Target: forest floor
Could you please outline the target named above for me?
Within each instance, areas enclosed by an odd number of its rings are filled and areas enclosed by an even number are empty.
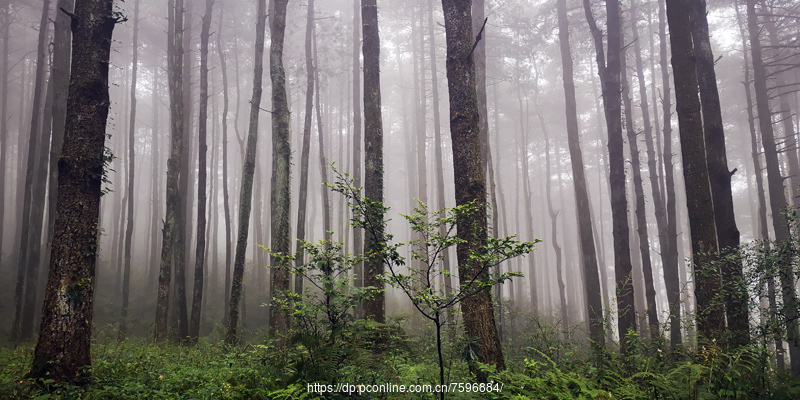
[[[428,331],[409,338],[400,330],[393,330],[390,338],[379,349],[364,342],[352,346],[356,341],[329,346],[308,336],[296,337],[290,351],[280,350],[271,341],[256,341],[244,346],[228,346],[210,336],[194,347],[136,339],[117,343],[110,330],[104,335],[95,335],[91,381],[84,386],[54,385],[52,381],[32,382],[24,378],[32,356],[32,344],[18,346],[0,345],[0,399],[300,399],[357,397],[341,392],[347,388],[335,385],[404,385],[407,389],[416,385],[436,385],[439,375],[435,345]],[[448,399],[484,398],[489,399],[703,399],[800,398],[800,382],[773,370],[766,362],[768,354],[759,348],[749,347],[726,353],[717,348],[706,348],[699,352],[675,354],[638,342],[625,361],[612,352],[591,356],[583,344],[585,340],[562,341],[560,331],[539,324],[536,330],[521,330],[506,339],[506,371],[499,372],[483,366],[494,386],[478,385],[469,368],[470,346],[462,341],[448,342],[444,348]],[[395,393],[363,393],[360,398],[414,399],[439,398],[432,393]],[[320,385],[333,385],[324,394]]]

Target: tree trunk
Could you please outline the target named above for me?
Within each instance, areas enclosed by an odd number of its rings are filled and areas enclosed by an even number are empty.
[[[270,74],[272,82],[272,170],[270,206],[271,212],[271,251],[283,255],[290,255],[291,250],[290,241],[290,163],[291,151],[289,139],[290,119],[286,90],[286,80],[283,65],[284,34],[286,23],[286,11],[288,0],[271,0],[272,13],[270,27],[271,36],[270,59]],[[270,293],[275,296],[289,288],[288,264],[277,257],[272,256],[270,264],[272,267]],[[276,338],[288,334],[289,322],[289,315],[277,307],[270,307],[270,336]],[[253,112],[257,116],[258,109],[256,107]]]
[[[319,159],[321,180],[319,188],[321,189],[323,219],[323,236],[326,241],[331,241],[331,215],[330,208],[329,191],[325,184],[328,180],[327,175],[327,161],[325,151],[323,128],[322,115],[321,110],[320,81],[319,69],[315,68],[313,70],[317,84],[315,85],[316,97],[316,110],[318,134]],[[314,60],[319,60],[317,52],[317,44],[316,29],[312,23],[313,35]]]
[[[312,56],[312,36],[314,21],[314,0],[309,0],[307,8],[307,23],[305,35],[306,97],[300,165],[300,179],[298,195],[297,234],[295,266],[299,268],[304,264],[304,250],[301,242],[306,239],[305,233],[306,223],[310,145],[314,88],[314,68]],[[295,293],[301,294],[303,289],[303,277],[295,274],[295,283],[294,287]]]
[[[206,162],[207,148],[208,81],[208,52],[213,0],[206,0],[205,14],[202,19],[200,57],[200,97],[198,127],[199,148],[198,177],[197,245],[195,255],[195,265],[192,304],[189,326],[189,341],[196,344],[199,334],[204,283],[206,244],[206,210],[207,200],[206,192],[207,166]]]
[[[659,8],[660,66],[662,82],[662,95],[663,135],[664,141],[663,154],[665,173],[666,223],[666,232],[667,246],[661,251],[670,320],[670,344],[673,349],[682,342],[681,317],[681,281],[679,269],[680,258],[678,254],[677,219],[676,199],[672,158],[671,96],[669,76],[669,55],[667,49],[668,40],[666,30],[665,0],[659,0]]]
[[[785,243],[789,238],[789,229],[787,220],[784,210],[787,205],[782,177],[780,171],[775,139],[773,130],[766,78],[766,72],[762,56],[762,48],[759,36],[759,29],[755,7],[756,0],[747,0],[747,16],[751,55],[753,64],[754,84],[759,124],[766,165],[770,205],[772,213],[772,220],[779,259],[779,275],[781,283],[781,291],[784,301],[783,312],[787,322],[787,335],[791,364],[791,370],[794,377],[800,375],[800,334],[797,318],[798,314],[797,297],[791,264],[784,259]]]
[[[436,49],[433,18],[434,0],[428,0],[428,30],[431,67],[432,104],[433,112],[434,140],[434,164],[436,184],[436,208],[442,211],[445,207],[445,186],[443,172],[444,167],[443,163],[440,106]],[[449,249],[445,249],[441,264],[444,280],[444,291],[448,297],[452,291],[452,281],[450,263],[450,254]],[[445,235],[445,227],[440,225],[438,234]],[[448,321],[451,315],[448,313]]]
[[[46,59],[45,51],[47,46],[48,16],[50,5],[50,0],[43,0],[38,40],[36,69],[29,136],[23,199],[21,205],[21,220],[20,247],[18,261],[17,281],[15,288],[15,314],[11,337],[12,342],[19,342],[31,339],[33,334],[32,320],[33,315],[25,312],[28,290],[37,286],[29,279],[37,277],[38,265],[30,262],[30,229],[35,225],[31,221],[31,207],[34,200],[33,193],[34,179],[39,177],[35,175],[37,167],[38,152],[44,139],[40,124],[40,113],[42,108],[42,94],[44,90],[44,82]],[[22,126],[20,125],[20,138]],[[21,171],[18,178],[21,179]]]
[[[232,241],[231,215],[228,186],[228,127],[227,120],[229,104],[227,70],[225,53],[223,49],[221,40],[223,23],[222,22],[224,7],[220,9],[219,22],[217,36],[217,50],[219,53],[223,87],[222,137],[222,173],[223,203],[225,223],[225,256],[224,299],[230,299],[231,279]],[[228,315],[227,308],[224,312],[224,321],[227,325]]]
[[[118,342],[126,340],[127,330],[127,325],[130,291],[131,257],[134,217],[134,203],[135,153],[136,111],[136,97],[138,62],[138,38],[139,16],[139,0],[134,0],[132,50],[133,48],[130,96],[130,107],[128,141],[128,153],[129,165],[127,173],[127,219],[124,244],[124,266],[122,288],[122,296],[121,319],[118,335]]]
[[[0,201],[0,233],[0,263],[2,263],[2,254],[4,233],[3,232],[5,211],[6,207],[5,199],[6,173],[6,150],[8,146],[8,139],[10,136],[8,130],[8,119],[7,115],[8,111],[9,74],[8,61],[11,18],[10,11],[10,2],[5,2],[2,8],[3,31],[3,56],[0,60],[0,84],[2,84],[2,91],[0,91]]]
[[[602,34],[595,22],[588,0],[583,1],[586,16],[594,41],[598,71],[601,80],[602,94],[608,134],[609,176],[611,194],[612,230],[614,242],[615,275],[617,294],[618,324],[622,355],[626,353],[628,344],[626,337],[630,331],[636,331],[631,255],[629,239],[629,227],[627,215],[627,204],[625,183],[624,158],[621,118],[620,58],[621,50],[621,29],[619,3],[615,1],[606,1],[608,46],[607,57],[603,47]]]
[[[652,264],[650,254],[649,238],[647,226],[646,209],[637,134],[633,122],[633,108],[630,93],[630,82],[627,75],[626,53],[623,51],[621,66],[622,82],[623,86],[622,93],[626,127],[631,160],[631,170],[633,177],[633,189],[635,201],[635,213],[639,252],[641,256],[641,265],[643,274],[645,298],[644,306],[651,340],[659,337],[659,324],[656,305],[656,293],[654,284]],[[631,14],[634,15],[635,7],[631,7]],[[642,98],[646,100],[646,95]]]
[[[353,64],[352,68],[353,90],[352,94],[353,106],[353,183],[355,187],[361,188],[361,173],[362,163],[361,159],[362,137],[362,120],[361,115],[362,111],[361,74],[360,49],[359,45],[361,41],[360,29],[362,25],[360,21],[360,0],[353,0],[353,23],[352,50]],[[353,227],[353,238],[354,246],[353,255],[362,256],[364,242],[361,229],[357,227]],[[364,287],[364,264],[360,262],[354,266],[354,287]],[[363,318],[363,304],[358,304],[355,308],[354,313],[356,318]]]
[[[585,287],[586,303],[589,318],[590,338],[597,349],[604,346],[605,340],[603,333],[603,308],[601,296],[601,290],[591,214],[591,209],[586,182],[582,151],[580,145],[580,133],[578,125],[573,63],[569,39],[569,29],[566,0],[559,0],[557,4],[559,41],[562,69],[562,75],[566,104],[567,136],[571,162],[577,214],[581,254],[581,262],[586,283]],[[561,269],[559,265],[558,276],[562,307],[566,306]],[[555,238],[555,216],[552,216],[553,234]],[[567,319],[565,314],[563,318]]]
[[[470,1],[442,0],[447,42],[447,52],[446,65],[450,103],[450,121],[457,206],[471,205],[475,208],[473,214],[458,221],[458,237],[463,241],[456,246],[460,269],[459,274],[460,282],[464,285],[475,279],[488,279],[488,272],[471,256],[485,252],[487,237],[485,175],[481,153],[478,103],[475,86],[475,69],[472,51],[475,39],[472,32]],[[482,348],[478,360],[486,364],[493,365],[499,370],[505,369],[502,347],[498,337],[490,294],[487,289],[461,301],[464,323],[468,337],[475,339]],[[478,373],[480,380],[485,380],[487,376],[472,365],[473,372]]]
[[[710,43],[705,0],[691,0],[691,26],[699,90],[702,107],[702,117],[709,177],[713,203],[718,245],[722,259],[721,270],[728,328],[731,336],[728,344],[733,347],[743,346],[749,344],[749,318],[747,292],[739,253],[740,235],[736,224],[731,185],[732,173],[728,170],[726,148],[720,102],[714,66],[714,59]]]
[[[152,189],[151,198],[150,242],[149,251],[150,253],[148,266],[147,285],[149,288],[155,286],[158,273],[157,265],[158,261],[158,225],[161,215],[160,204],[162,197],[160,190],[161,184],[160,178],[162,174],[160,169],[161,163],[160,151],[161,143],[158,133],[160,129],[159,116],[159,101],[158,68],[153,69],[152,92],[152,99],[151,106],[153,117],[151,128],[151,191]]]
[[[690,6],[688,0],[667,0],[666,5],[669,26],[673,73],[674,78],[684,176],[692,246],[692,263],[694,270],[698,329],[703,338],[699,339],[708,343],[721,340],[725,325],[724,309],[715,304],[714,298],[720,293],[720,277],[718,269],[714,262],[717,257],[717,240],[713,210],[711,190],[709,184],[709,179],[701,115],[701,105],[697,93],[697,79],[689,16],[685,11]]]
[[[239,321],[239,303],[242,297],[245,257],[248,241],[250,215],[252,200],[253,177],[255,170],[255,156],[258,128],[258,120],[262,95],[263,56],[264,48],[267,12],[266,7],[266,0],[259,0],[257,12],[253,88],[246,151],[244,157],[241,189],[240,193],[238,229],[233,276],[228,309],[228,324],[226,334],[226,342],[232,345],[238,342],[237,330]]]
[[[176,247],[183,230],[183,217],[178,186],[180,170],[183,154],[183,109],[182,105],[183,97],[182,65],[183,61],[183,0],[170,0],[168,7],[169,12],[168,47],[168,66],[170,101],[171,143],[170,156],[168,160],[166,190],[166,216],[164,222],[160,265],[158,297],[157,301],[154,337],[157,341],[166,339],[169,334],[168,317],[169,313],[172,273],[172,267],[183,261],[183,250]]]
[[[364,115],[365,177],[365,197],[371,201],[383,204],[383,133],[381,109],[380,74],[380,45],[377,7],[376,0],[361,0],[363,43],[362,50],[364,61],[364,87],[363,91]],[[367,254],[371,255],[380,249],[384,241],[383,209],[374,208],[369,212],[374,232],[366,234],[365,243]],[[383,283],[379,278],[385,269],[381,257],[371,256],[365,261],[364,286],[383,289]],[[363,306],[364,316],[380,323],[385,323],[385,294],[381,291],[370,300],[365,300]]]
[[[97,256],[99,207],[105,163],[104,150],[106,121],[108,113],[108,69],[112,32],[116,21],[113,15],[112,0],[102,1],[77,0],[72,22],[73,42],[73,56],[66,122],[64,150],[59,160],[59,183],[55,227],[48,280],[39,336],[28,378],[53,379],[55,383],[85,381],[84,368],[91,364],[90,353],[92,310],[95,268]]]

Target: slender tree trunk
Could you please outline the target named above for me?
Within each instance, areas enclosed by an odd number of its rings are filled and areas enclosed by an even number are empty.
[[[361,24],[360,0],[353,0],[353,24],[352,49],[353,63],[352,68],[353,90],[352,94],[353,106],[353,178],[355,187],[361,187],[361,173],[362,163],[361,159],[362,137],[362,120],[361,116],[362,110],[361,73],[360,50],[361,35],[360,34]],[[361,229],[354,226],[353,230],[354,254],[358,256],[362,255],[364,242]],[[360,262],[354,266],[354,287],[364,287],[364,264]],[[358,304],[355,308],[354,313],[357,318],[363,317],[363,304]]]
[[[59,183],[55,225],[47,288],[42,314],[39,337],[28,377],[39,379],[53,379],[56,383],[86,381],[85,368],[91,364],[90,353],[94,276],[98,245],[98,221],[104,160],[104,148],[106,121],[108,113],[108,69],[112,32],[116,21],[113,15],[112,0],[102,1],[77,0],[72,22],[73,52],[65,134],[65,145],[59,161]]]
[[[475,214],[458,221],[458,237],[464,241],[457,245],[457,252],[460,268],[459,278],[463,286],[475,278],[486,279],[488,275],[481,264],[475,262],[472,255],[484,253],[487,239],[485,174],[481,153],[478,103],[475,87],[475,68],[472,51],[475,39],[472,31],[470,1],[442,0],[447,42],[447,57],[446,61],[450,106],[451,137],[453,144],[453,162],[455,174],[456,205],[461,206],[469,204],[475,207]],[[482,349],[478,361],[494,366],[499,370],[505,369],[504,357],[498,335],[489,290],[483,290],[461,302],[467,336],[476,339]],[[473,372],[479,373],[479,380],[485,380],[487,376],[472,365]]]
[[[10,2],[5,2],[2,8],[3,31],[3,49],[2,47],[3,56],[0,60],[0,84],[2,84],[2,91],[0,91],[0,264],[2,260],[4,220],[6,207],[5,197],[7,152],[8,140],[10,136],[8,130],[8,115],[9,70],[8,66],[11,17],[10,10]]]
[[[286,11],[288,0],[271,0],[272,13],[270,27],[271,36],[270,59],[270,75],[272,82],[272,157],[271,202],[271,248],[273,252],[284,255],[289,255],[291,250],[290,241],[290,163],[291,151],[289,139],[290,116],[286,92],[286,80],[283,65],[284,34],[286,23]],[[270,265],[272,265],[270,293],[275,297],[281,292],[289,289],[288,264],[277,257],[272,256]],[[270,335],[274,338],[288,334],[289,326],[288,314],[277,307],[270,307]],[[257,115],[257,107],[253,112]]]
[[[609,177],[611,191],[612,227],[614,242],[615,276],[617,291],[618,324],[622,354],[626,353],[628,345],[626,337],[630,331],[636,331],[631,255],[629,239],[629,226],[627,216],[627,204],[625,183],[624,158],[621,118],[620,64],[621,44],[621,29],[619,3],[615,1],[606,1],[608,46],[607,55],[603,48],[602,34],[595,22],[588,0],[583,1],[586,16],[594,41],[598,71],[601,81],[604,108],[608,133]]]
[[[154,338],[158,341],[166,339],[169,334],[168,317],[169,313],[172,273],[172,267],[183,261],[183,251],[175,246],[180,242],[183,230],[183,218],[178,183],[183,154],[183,117],[183,81],[181,77],[182,73],[183,53],[183,0],[170,0],[168,4],[169,16],[168,65],[170,100],[171,142],[170,156],[168,161],[166,187],[166,217],[164,221],[160,266],[158,296],[156,310]]]
[[[588,312],[590,335],[593,345],[599,348],[604,346],[605,340],[603,333],[603,309],[601,295],[601,290],[591,214],[591,209],[586,182],[582,151],[580,145],[580,131],[578,125],[573,63],[569,39],[569,30],[566,0],[559,0],[557,4],[558,26],[563,85],[565,93],[566,105],[567,136],[571,162],[577,214],[581,254],[581,262],[586,283],[585,288],[586,304]],[[562,308],[566,306],[562,269],[559,265],[557,270]],[[551,212],[553,236],[557,235],[555,217]],[[565,311],[563,318],[567,322],[567,316]],[[548,193],[548,203],[550,198]]]
[[[227,344],[236,344],[238,340],[237,331],[239,320],[239,304],[242,297],[245,258],[249,229],[249,223],[252,200],[253,177],[255,170],[255,156],[258,134],[258,120],[262,95],[263,57],[267,14],[266,5],[266,0],[259,0],[257,12],[253,88],[251,103],[249,129],[243,168],[239,207],[239,222],[232,283],[229,302],[228,321],[226,340]]]
[[[791,364],[791,370],[794,377],[800,375],[800,334],[797,318],[798,314],[797,297],[791,264],[785,258],[784,247],[790,235],[786,216],[783,212],[787,205],[783,180],[780,171],[775,139],[773,130],[766,78],[766,72],[762,56],[762,48],[759,36],[760,31],[755,8],[756,0],[747,0],[747,15],[750,46],[754,77],[754,85],[759,123],[767,173],[767,180],[772,220],[779,259],[779,276],[781,283],[781,293],[784,301],[783,312],[787,322],[786,328]]]
[[[28,289],[36,286],[34,282],[29,282],[28,277],[37,277],[38,265],[30,262],[30,230],[33,226],[31,219],[31,210],[33,199],[33,189],[35,174],[37,166],[37,152],[44,140],[40,124],[40,113],[42,108],[42,95],[44,91],[44,80],[45,72],[48,23],[48,16],[50,5],[50,0],[43,0],[38,41],[35,80],[33,91],[31,122],[28,140],[28,148],[23,198],[20,206],[21,212],[20,251],[19,249],[17,279],[15,290],[15,314],[11,337],[13,343],[30,340],[33,334],[32,323],[26,323],[26,317],[32,321],[33,316],[24,312]],[[22,124],[19,129],[21,137]],[[19,180],[23,176],[20,171]]]
[[[315,80],[317,84],[315,85],[316,99],[316,109],[318,136],[319,157],[321,182],[319,186],[321,190],[323,218],[323,236],[326,241],[331,241],[330,233],[332,228],[331,223],[331,211],[329,196],[329,191],[325,184],[328,180],[327,175],[327,161],[325,153],[325,149],[323,128],[321,108],[320,83],[321,82],[318,68],[314,68]],[[313,41],[314,59],[319,60],[317,53],[317,45],[316,30],[312,24],[313,34]]]
[[[363,42],[362,51],[364,59],[364,87],[363,91],[364,107],[365,184],[365,197],[374,202],[383,203],[383,133],[381,109],[380,74],[380,45],[377,7],[376,0],[361,0]],[[374,254],[382,245],[384,239],[382,210],[372,209],[370,213],[374,232],[365,236],[365,243],[367,254]],[[383,289],[383,283],[379,278],[383,272],[384,266],[380,257],[371,256],[365,261],[364,286]],[[364,316],[380,323],[385,322],[385,294],[381,291],[370,300],[365,300],[363,306]]]
[[[159,97],[158,72],[159,68],[153,68],[152,93],[152,100],[151,105],[153,116],[151,128],[151,186],[151,198],[150,243],[149,250],[150,254],[148,266],[148,276],[147,283],[149,288],[155,286],[158,273],[158,222],[161,215],[160,204],[162,198],[161,191],[160,171],[161,162],[160,153],[161,141],[158,133],[160,129],[159,114]]]
[[[431,65],[432,104],[433,112],[434,140],[434,164],[436,184],[436,208],[442,211],[445,207],[445,186],[443,168],[444,170],[442,148],[441,125],[439,91],[436,49],[433,18],[434,0],[428,0],[428,26],[429,46]],[[450,252],[446,249],[441,264],[444,277],[444,290],[448,297],[452,291],[452,283],[450,263]],[[439,227],[439,235],[445,235],[445,228],[443,225]],[[448,313],[448,321],[451,315]]]
[[[635,213],[639,252],[641,256],[641,265],[643,274],[645,298],[645,310],[651,339],[656,339],[659,334],[659,324],[656,306],[656,294],[653,275],[653,269],[650,255],[649,238],[647,226],[646,209],[637,134],[633,122],[633,108],[630,93],[630,82],[627,75],[626,53],[623,51],[621,66],[622,82],[623,86],[622,91],[626,128],[631,160],[631,170],[633,177],[633,190],[635,202]],[[631,8],[632,15],[636,8]],[[646,95],[642,98],[646,100]]]
[[[133,15],[133,33],[132,46],[133,50],[130,95],[130,107],[128,141],[128,154],[129,164],[127,176],[127,219],[124,246],[124,266],[122,288],[122,296],[121,319],[118,335],[118,341],[122,343],[126,338],[127,332],[128,314],[130,291],[131,259],[134,217],[134,196],[135,190],[134,186],[135,172],[135,143],[136,121],[136,97],[138,62],[138,39],[139,17],[139,0],[135,0]]]
[[[300,165],[300,180],[298,194],[297,235],[295,264],[298,268],[304,264],[304,250],[301,242],[306,239],[305,233],[306,223],[310,145],[314,88],[314,68],[312,56],[312,36],[314,21],[314,0],[309,0],[307,7],[307,23],[305,37],[306,95]],[[303,277],[295,274],[295,293],[301,294],[303,289]]]
[[[189,327],[189,341],[196,344],[199,334],[204,283],[206,243],[206,210],[207,200],[206,193],[207,167],[206,163],[207,149],[207,127],[208,95],[208,51],[212,13],[213,0],[206,0],[205,14],[202,19],[200,58],[200,98],[198,128],[199,146],[198,181],[197,244],[195,256],[195,264],[192,306]]]
[[[660,66],[662,82],[662,96],[663,134],[664,142],[663,153],[665,173],[666,221],[666,229],[667,247],[662,250],[662,260],[670,320],[670,345],[674,350],[682,341],[681,314],[681,276],[679,267],[680,259],[678,252],[677,219],[676,199],[672,155],[671,94],[669,76],[669,55],[667,49],[668,38],[666,31],[667,20],[666,15],[665,0],[659,0],[659,8]]]
[[[225,223],[225,240],[224,299],[230,299],[231,277],[232,245],[231,213],[229,199],[228,164],[228,126],[227,121],[229,104],[228,87],[227,67],[225,53],[221,40],[223,23],[222,22],[224,7],[221,7],[220,11],[217,35],[217,50],[219,53],[223,87],[222,135],[222,175],[223,203]],[[228,313],[226,307],[224,321],[227,325]]]

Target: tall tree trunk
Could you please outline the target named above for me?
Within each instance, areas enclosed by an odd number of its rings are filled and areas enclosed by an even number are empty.
[[[253,86],[247,143],[243,167],[239,206],[238,230],[232,283],[228,308],[228,324],[226,334],[226,343],[231,344],[236,344],[238,340],[237,331],[239,320],[239,303],[242,297],[245,257],[248,241],[250,215],[252,200],[253,177],[255,170],[255,155],[257,142],[258,122],[262,93],[263,57],[267,14],[266,5],[266,0],[259,0],[257,12]]]
[[[444,183],[441,125],[440,107],[436,49],[433,18],[434,0],[428,0],[428,25],[429,47],[431,63],[432,106],[433,110],[434,142],[434,163],[436,186],[436,208],[442,211],[445,207],[445,181]],[[450,252],[446,249],[441,263],[444,279],[444,289],[447,296],[452,292],[452,283],[450,263]],[[439,235],[445,235],[445,228],[442,224],[439,228]]]
[[[749,330],[748,295],[739,254],[740,235],[736,224],[731,185],[732,174],[727,165],[727,157],[720,102],[714,66],[714,59],[710,43],[705,0],[691,0],[691,27],[700,97],[702,106],[702,115],[709,179],[712,194],[718,245],[722,259],[721,270],[728,328],[731,334],[729,345],[735,347],[747,345],[750,341]]]
[[[133,15],[133,33],[132,46],[133,50],[130,95],[130,107],[128,141],[128,153],[129,165],[127,173],[127,219],[124,246],[124,266],[122,288],[122,296],[121,319],[118,335],[118,341],[122,342],[126,339],[128,311],[130,291],[131,258],[134,217],[134,204],[135,152],[136,112],[136,97],[138,62],[138,38],[139,16],[139,0],[135,0]]]
[[[653,271],[650,253],[649,238],[647,226],[646,209],[637,134],[633,122],[633,108],[630,93],[630,82],[627,75],[626,53],[623,51],[621,65],[621,80],[623,85],[622,92],[626,128],[631,160],[631,170],[633,177],[633,187],[635,206],[635,216],[639,250],[644,283],[645,304],[645,310],[651,339],[656,339],[659,334],[659,324],[656,305],[656,294],[653,276]],[[631,8],[632,16],[636,8]],[[645,95],[642,99],[647,99]]]
[[[206,241],[206,207],[207,203],[206,192],[207,167],[206,163],[207,149],[208,80],[208,51],[212,13],[213,0],[206,0],[205,14],[202,19],[200,58],[200,97],[198,127],[199,148],[198,177],[197,246],[196,245],[194,279],[191,314],[189,325],[189,340],[193,343],[197,342],[199,334],[204,284]]]
[[[353,18],[352,55],[353,59],[352,72],[353,85],[352,89],[353,113],[353,182],[355,187],[361,187],[361,173],[362,163],[361,159],[362,137],[362,105],[360,47],[361,38],[360,31],[362,25],[360,17],[360,0],[353,0]],[[362,255],[364,242],[363,241],[362,230],[355,226],[353,229],[354,254],[358,256]],[[354,287],[364,287],[364,264],[360,262],[354,266]],[[363,304],[357,304],[354,311],[355,317],[359,318],[363,317]]]
[[[593,345],[599,348],[604,347],[605,339],[603,333],[603,308],[601,296],[601,290],[591,214],[591,210],[586,182],[582,151],[580,145],[580,132],[578,123],[573,64],[569,38],[569,29],[566,0],[558,0],[557,5],[559,44],[562,68],[562,75],[566,104],[567,137],[571,163],[580,241],[581,259],[585,281],[585,299],[588,312],[590,335]],[[562,307],[566,306],[561,268],[559,266],[558,275]],[[555,237],[555,219],[553,215],[553,236]],[[566,323],[566,313],[563,317]]]
[[[659,33],[660,47],[659,52],[662,83],[662,95],[663,135],[664,141],[663,153],[665,173],[666,223],[667,248],[662,249],[662,260],[670,321],[670,344],[673,349],[682,342],[681,317],[681,278],[679,266],[680,260],[678,253],[677,218],[676,200],[672,154],[671,96],[669,76],[669,55],[667,49],[668,38],[666,31],[667,21],[666,17],[665,0],[659,0]]]
[[[740,36],[742,40],[742,52],[744,60],[744,79],[743,83],[745,91],[747,116],[750,136],[750,145],[757,196],[758,233],[753,236],[761,240],[769,240],[769,229],[767,219],[767,209],[759,147],[755,123],[754,108],[752,102],[751,73],[750,51],[747,43],[746,22],[742,18],[738,2],[734,4],[738,23]],[[775,350],[776,365],[779,372],[785,372],[784,350],[782,336],[779,329],[773,329],[773,339]],[[778,328],[774,276],[770,276],[767,282],[768,287],[769,315],[770,324]]]
[[[463,286],[475,279],[488,279],[488,274],[481,264],[475,261],[473,255],[485,252],[487,237],[485,175],[481,153],[478,103],[475,86],[475,68],[472,51],[475,39],[472,31],[470,1],[442,0],[447,42],[447,52],[446,65],[450,103],[450,121],[455,179],[456,202],[457,206],[472,205],[475,213],[458,221],[458,237],[463,241],[457,245],[457,254],[460,266],[459,277]],[[499,370],[505,369],[504,357],[498,335],[489,290],[483,290],[461,302],[466,332],[469,337],[477,340],[482,350],[477,359],[481,362],[494,366]],[[479,372],[475,366],[471,366],[474,372],[479,374],[479,380],[486,380],[485,373]]]
[[[21,205],[21,225],[17,278],[15,289],[15,315],[11,334],[12,342],[19,342],[29,340],[33,336],[32,323],[27,323],[26,318],[32,321],[33,315],[25,313],[27,290],[36,286],[29,278],[37,276],[38,265],[30,262],[30,231],[34,224],[31,221],[31,209],[34,198],[33,193],[34,178],[38,178],[35,173],[37,168],[37,153],[44,139],[40,124],[40,113],[42,108],[42,95],[44,91],[46,55],[48,25],[48,16],[50,5],[50,0],[43,0],[38,39],[37,56],[30,129],[28,139],[28,148],[23,199]],[[19,129],[21,137],[22,124]],[[21,179],[21,171],[18,178]]]
[[[10,136],[8,132],[8,119],[7,115],[8,111],[9,73],[8,63],[9,51],[10,27],[11,23],[10,2],[5,2],[2,9],[3,31],[2,29],[3,45],[2,51],[4,56],[0,60],[0,84],[2,84],[2,91],[0,91],[0,264],[2,260],[3,241],[4,235],[3,231],[6,206],[5,198],[6,174],[6,164],[8,141]]]
[[[304,249],[301,242],[306,239],[305,233],[306,222],[310,145],[314,88],[314,68],[312,56],[312,35],[314,23],[314,0],[309,0],[307,7],[307,22],[305,36],[306,96],[300,164],[300,180],[298,192],[297,241],[295,265],[299,268],[304,264]],[[301,294],[303,289],[303,277],[295,274],[295,283],[294,287],[295,293]]]
[[[228,172],[228,127],[227,120],[229,104],[227,70],[225,52],[222,46],[221,38],[222,34],[224,6],[220,11],[217,35],[217,50],[219,53],[223,87],[222,137],[222,173],[223,203],[225,223],[225,242],[224,299],[230,299],[231,279],[232,245],[231,209],[230,211]],[[224,320],[227,324],[228,313],[226,308]]]
[[[720,292],[720,275],[715,262],[717,255],[717,238],[714,218],[712,201],[706,157],[706,146],[704,142],[700,100],[697,93],[697,79],[689,16],[685,11],[690,5],[687,0],[667,0],[666,4],[671,46],[673,74],[674,78],[684,176],[692,246],[692,264],[694,269],[695,293],[697,304],[697,322],[701,340],[710,343],[721,340],[725,325],[724,308],[718,306],[714,299]]]
[[[797,297],[791,264],[785,259],[785,245],[790,236],[787,219],[784,210],[787,205],[782,177],[780,171],[775,139],[773,130],[766,78],[766,72],[762,56],[762,48],[759,36],[760,31],[755,8],[756,0],[747,0],[747,15],[750,46],[754,77],[754,85],[759,123],[767,173],[767,180],[772,220],[779,259],[779,276],[781,283],[781,292],[784,302],[783,312],[787,322],[786,328],[791,364],[791,371],[794,376],[800,375],[800,333],[797,320],[798,312]]]
[[[328,180],[327,175],[327,161],[325,151],[321,105],[321,101],[320,90],[321,82],[318,68],[313,69],[315,76],[316,107],[318,138],[320,173],[321,180],[319,188],[321,189],[323,220],[323,236],[325,240],[330,241],[331,239],[330,233],[332,228],[331,225],[331,215],[330,208],[329,191],[325,184]],[[319,60],[317,52],[317,45],[316,28],[312,25],[313,31],[313,39],[314,59]]]
[[[558,227],[557,218],[560,210],[556,211],[553,208],[551,193],[551,185],[550,150],[550,143],[549,136],[545,135],[545,171],[547,206],[551,222],[551,236],[552,246],[556,256],[556,268],[557,282],[559,290],[560,312],[563,332],[567,332],[566,325],[569,320],[564,280],[563,279],[562,250],[558,242]],[[561,11],[560,7],[564,0],[561,0],[557,5]],[[596,321],[590,321],[590,327],[591,329]],[[603,343],[602,330],[599,343]],[[596,294],[599,299],[599,290]],[[595,341],[594,336],[591,340]]]
[[[289,139],[290,116],[286,92],[286,80],[283,65],[284,34],[286,23],[286,11],[288,0],[271,0],[272,13],[270,27],[271,36],[270,59],[270,75],[272,83],[272,171],[270,204],[271,214],[271,248],[273,252],[284,255],[289,255],[291,250],[290,241],[290,163],[291,151]],[[272,256],[270,265],[272,265],[270,293],[275,296],[289,288],[288,264],[277,257]],[[289,315],[278,307],[270,307],[270,333],[273,338],[287,334],[289,327]],[[253,112],[257,115],[257,107]]]
[[[42,314],[39,337],[28,377],[38,379],[53,379],[55,383],[86,381],[85,368],[91,364],[90,353],[94,277],[98,246],[98,222],[102,180],[105,165],[104,146],[109,99],[108,92],[108,70],[112,32],[116,21],[113,15],[112,0],[100,1],[77,0],[72,21],[73,55],[66,122],[64,150],[59,160],[59,183],[55,225],[47,288]]]
[[[158,295],[156,311],[154,338],[158,341],[166,339],[169,334],[168,320],[170,301],[172,273],[172,268],[184,260],[183,250],[176,247],[182,236],[183,228],[183,217],[178,186],[180,170],[183,154],[183,117],[183,81],[181,77],[182,73],[183,53],[183,0],[170,0],[168,4],[169,19],[168,40],[168,65],[170,101],[171,143],[170,156],[168,160],[166,187],[166,216],[164,222],[160,266]]]
[[[608,133],[609,177],[611,192],[612,230],[614,242],[615,275],[617,294],[618,325],[622,354],[626,353],[628,345],[627,336],[629,332],[636,331],[631,255],[629,239],[629,226],[627,216],[627,204],[625,183],[624,158],[621,117],[620,63],[621,45],[621,28],[619,4],[615,1],[606,1],[608,46],[607,55],[603,48],[602,34],[595,22],[588,0],[583,0],[584,8],[594,41],[598,71],[601,81],[603,102]]]
[[[151,107],[153,115],[151,130],[151,188],[152,192],[150,201],[151,205],[150,234],[149,257],[147,281],[147,286],[151,287],[155,286],[158,273],[157,265],[158,261],[158,223],[161,215],[160,204],[162,196],[160,191],[161,183],[160,179],[161,173],[160,167],[161,163],[160,153],[161,141],[158,133],[160,129],[159,116],[159,97],[158,72],[159,68],[153,68],[152,93]]]
[[[364,77],[363,100],[364,105],[365,197],[374,202],[383,203],[383,133],[381,109],[380,74],[380,45],[377,6],[376,0],[361,0],[363,43],[362,50],[364,61]],[[366,234],[365,241],[367,254],[374,254],[384,243],[383,220],[383,210],[373,209],[369,211],[374,232]],[[383,283],[379,278],[385,268],[380,257],[371,256],[365,261],[364,286],[383,289]],[[364,316],[381,323],[385,322],[385,294],[381,291],[370,300],[365,300],[363,306]]]

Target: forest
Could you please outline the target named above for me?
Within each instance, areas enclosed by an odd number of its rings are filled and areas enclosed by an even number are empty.
[[[0,299],[0,399],[334,399],[354,396],[384,399],[792,399],[800,394],[800,4],[791,0],[0,0]]]

